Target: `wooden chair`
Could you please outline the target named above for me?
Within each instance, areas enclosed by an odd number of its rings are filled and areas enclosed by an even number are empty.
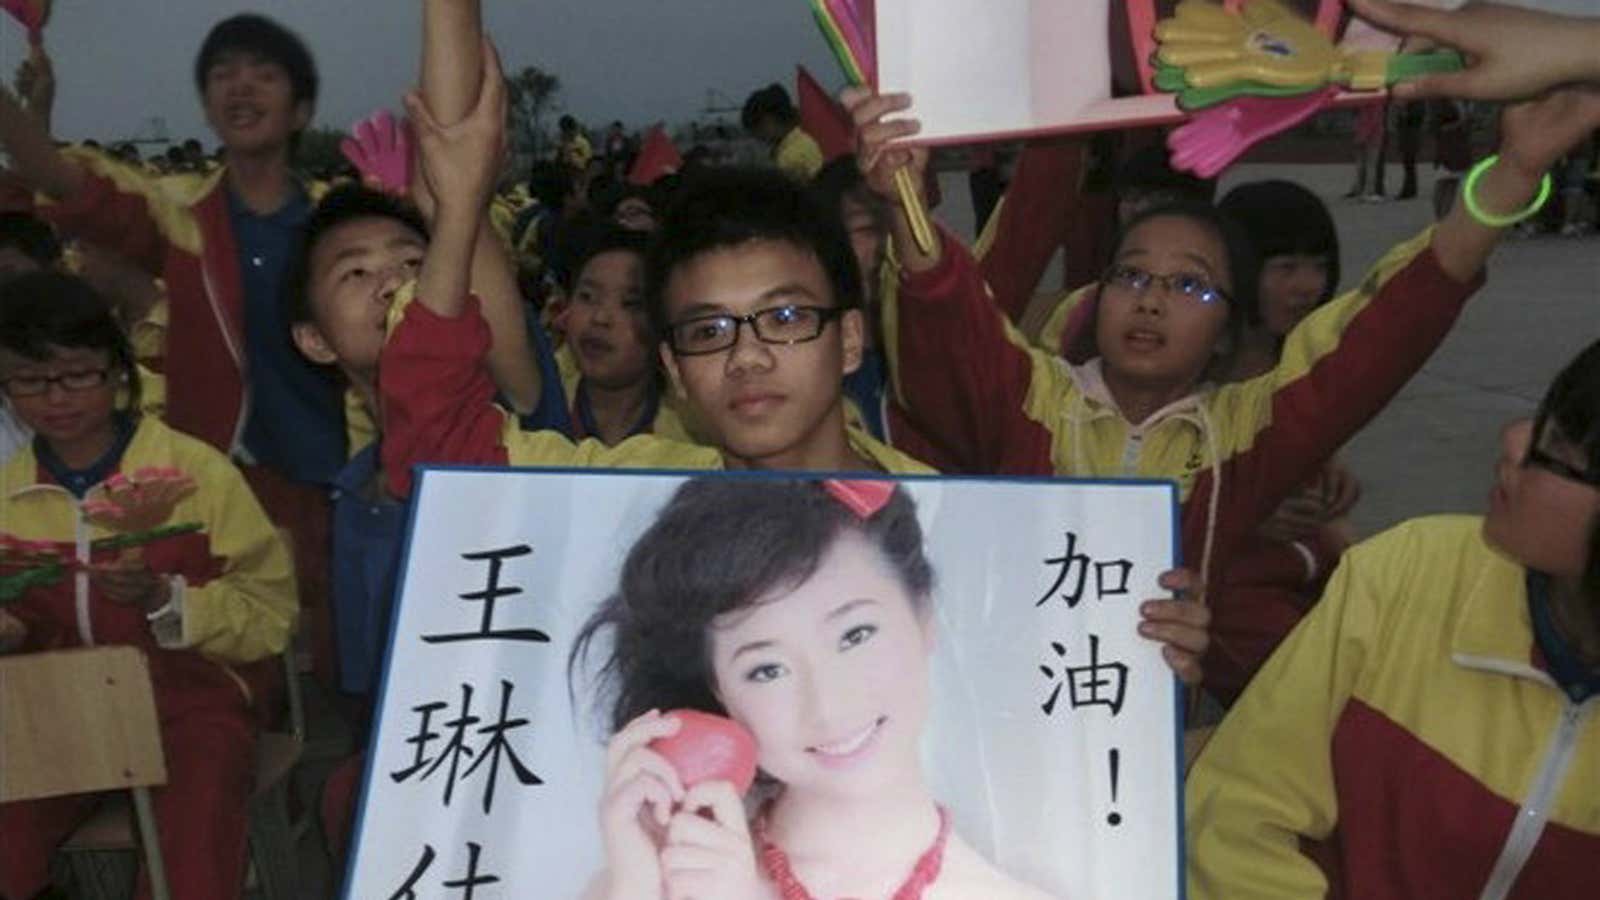
[[[256,784],[248,809],[250,861],[259,893],[266,900],[300,900],[296,851],[297,830],[290,817],[288,794],[292,775],[305,743],[301,689],[292,645],[283,655],[288,693],[288,732],[262,732],[257,743]],[[68,863],[71,881],[85,900],[118,900],[131,894],[131,851],[136,849],[134,818],[127,803],[118,798],[108,798],[59,849]],[[153,833],[140,824],[139,835]]]
[[[130,794],[139,840],[135,838],[126,803],[122,804],[126,850],[143,846],[155,900],[170,899],[148,788],[165,783],[167,775],[148,666],[144,655],[133,647],[102,647],[0,657],[0,760],[0,803],[73,794],[125,790]]]

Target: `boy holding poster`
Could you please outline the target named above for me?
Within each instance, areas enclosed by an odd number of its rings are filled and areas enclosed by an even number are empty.
[[[673,384],[722,451],[640,436],[609,449],[593,441],[574,445],[553,432],[523,432],[489,402],[494,390],[482,365],[488,334],[464,275],[472,261],[479,200],[497,173],[505,88],[495,59],[483,71],[485,88],[471,116],[457,126],[441,127],[415,95],[407,101],[422,144],[425,179],[437,203],[432,238],[410,303],[403,295],[388,311],[391,330],[377,378],[384,417],[383,465],[396,496],[408,494],[410,466],[425,462],[543,465],[634,465],[695,468],[768,468],[926,473],[930,469],[845,424],[842,379],[860,363],[864,327],[855,261],[841,223],[819,210],[800,186],[766,174],[737,171],[699,181],[668,214],[647,266],[647,311]]]

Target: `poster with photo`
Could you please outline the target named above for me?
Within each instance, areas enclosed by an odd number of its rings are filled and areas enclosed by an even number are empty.
[[[370,749],[346,896],[352,898],[657,898],[663,877],[756,878],[755,896],[779,897],[780,871],[817,896],[839,896],[838,873],[895,869],[977,898],[1181,898],[1181,692],[1156,645],[1137,636],[1140,601],[1162,595],[1156,580],[1177,559],[1174,488],[1169,483],[941,478],[876,479],[742,473],[686,474],[427,469],[419,480],[380,708]]]

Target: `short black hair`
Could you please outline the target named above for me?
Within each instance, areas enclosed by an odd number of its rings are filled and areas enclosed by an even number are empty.
[[[410,204],[391,195],[354,183],[339,186],[331,191],[319,202],[303,228],[301,244],[284,281],[282,300],[286,321],[290,326],[316,321],[311,299],[310,270],[312,254],[320,241],[332,230],[350,222],[367,219],[386,219],[395,221],[413,231],[426,241],[429,235],[427,226],[420,213]]]
[[[915,503],[903,487],[895,486],[886,504],[863,520],[819,482],[811,479],[754,479],[725,476],[696,478],[681,486],[626,555],[615,591],[580,630],[568,660],[569,686],[600,631],[612,633],[600,678],[611,697],[610,724],[616,730],[649,709],[688,708],[726,714],[715,694],[707,629],[722,614],[749,607],[773,589],[809,580],[840,536],[853,531],[869,541],[896,575],[919,612],[925,609],[934,588],[935,573],[926,555]]]
[[[315,103],[318,94],[319,78],[314,59],[306,44],[297,34],[271,19],[257,14],[245,13],[221,21],[210,30],[195,58],[194,77],[197,89],[203,96],[208,73],[219,57],[230,52],[248,53],[280,65],[288,73],[294,101]]]
[[[843,220],[844,214],[844,201],[848,198],[857,201],[867,209],[879,229],[886,231],[889,224],[889,210],[882,197],[869,188],[861,172],[855,154],[847,154],[827,162],[808,186],[823,206],[832,210]]]
[[[1557,375],[1542,401],[1535,419],[1535,438],[1544,428],[1555,427],[1564,441],[1582,454],[1587,474],[1600,473],[1600,340],[1587,347]],[[1583,589],[1590,598],[1600,597],[1600,516],[1591,524],[1588,556],[1582,580]]]
[[[774,169],[733,167],[709,169],[686,179],[664,216],[648,257],[646,269],[646,308],[654,339],[663,340],[669,328],[665,297],[666,287],[678,268],[707,253],[765,240],[785,242],[814,256],[822,266],[833,294],[834,306],[845,309],[859,309],[863,302],[858,264],[840,217],[826,208],[803,187]]]
[[[14,248],[42,268],[53,268],[61,262],[63,252],[61,243],[52,227],[46,222],[29,213],[17,211],[0,212],[0,249]]]
[[[1328,283],[1318,303],[1325,303],[1334,296],[1341,278],[1339,240],[1333,220],[1327,207],[1317,195],[1300,185],[1287,180],[1265,180],[1240,185],[1229,192],[1219,203],[1219,208],[1242,226],[1253,242],[1258,256],[1263,262],[1275,256],[1290,255],[1323,256],[1328,263]],[[1252,325],[1260,321],[1260,312],[1257,306],[1247,310]]]
[[[34,361],[47,361],[55,348],[83,349],[106,352],[126,380],[130,413],[137,416],[140,410],[141,384],[132,346],[113,313],[111,304],[88,283],[79,277],[52,270],[44,270],[23,275],[0,283],[0,348]]]
[[[579,223],[575,223],[563,233],[563,247],[560,254],[564,263],[557,272],[562,288],[569,293],[573,290],[585,266],[596,257],[609,252],[626,252],[635,254],[642,262],[646,257],[649,241],[648,234],[623,228],[607,220],[589,219]]]
[[[768,117],[774,118],[782,125],[791,125],[798,122],[798,114],[787,90],[782,84],[773,83],[750,94],[741,110],[741,123],[747,131],[753,131],[759,122]]]

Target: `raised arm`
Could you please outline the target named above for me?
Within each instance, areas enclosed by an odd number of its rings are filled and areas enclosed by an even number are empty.
[[[542,385],[542,376],[528,341],[526,316],[514,265],[489,226],[486,203],[472,257],[469,283],[482,302],[482,313],[489,323],[494,340],[487,360],[500,392],[519,414],[529,414],[538,406]],[[485,80],[481,0],[425,0],[423,10],[422,98],[435,121],[444,126],[458,125],[477,106]]]
[[[1560,88],[1542,97],[1507,107],[1502,115],[1499,160],[1476,181],[1471,198],[1481,210],[1492,216],[1508,216],[1527,206],[1538,194],[1541,180],[1567,152],[1585,140],[1600,124],[1600,83]],[[1436,231],[1432,246],[1442,269],[1461,282],[1476,276],[1482,269],[1506,229],[1481,223],[1471,213],[1466,202],[1459,202]],[[1590,44],[1591,58],[1599,56]]]
[[[8,91],[0,89],[0,146],[11,156],[13,172],[32,187],[59,202],[71,200],[83,187],[87,177],[84,169],[63,155],[57,148],[45,126]]]

